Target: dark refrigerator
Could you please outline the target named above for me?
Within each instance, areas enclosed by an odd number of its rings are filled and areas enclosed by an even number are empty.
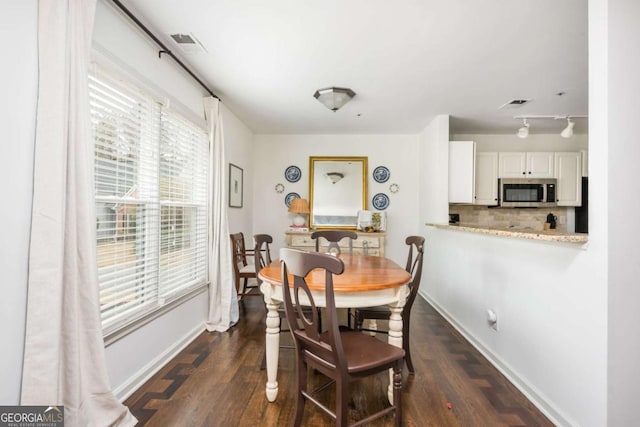
[[[582,177],[582,206],[575,208],[575,231],[578,233],[588,233],[588,177]]]

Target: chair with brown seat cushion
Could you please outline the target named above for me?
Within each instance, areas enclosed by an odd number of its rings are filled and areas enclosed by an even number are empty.
[[[410,320],[411,308],[416,297],[420,283],[422,272],[424,246],[425,238],[420,236],[408,236],[405,242],[409,247],[408,257],[406,267],[406,271],[412,274],[412,278],[409,284],[410,292],[402,312],[403,330],[403,347],[406,353],[405,358],[410,375],[415,373],[411,358],[410,347]],[[389,332],[362,328],[365,319],[388,320],[390,316],[390,310],[388,306],[379,306],[375,307],[357,308],[354,313],[356,329],[361,330],[386,333]]]
[[[246,249],[243,232],[235,233],[230,235],[232,250],[233,267],[236,290],[238,296],[259,296],[263,294],[254,291],[259,289],[259,284],[255,283],[249,283],[249,279],[257,279],[256,269],[253,262],[249,263],[249,260],[253,261],[254,257],[254,249]],[[243,278],[244,282],[241,291],[240,283]]]
[[[292,290],[283,294],[288,319],[299,317],[300,321],[290,325],[296,348],[296,404],[294,426],[300,426],[303,418],[305,402],[308,400],[318,406],[335,420],[335,426],[346,426],[349,396],[349,383],[356,379],[393,369],[393,404],[358,422],[358,424],[371,421],[395,411],[395,426],[401,426],[401,373],[404,357],[404,350],[357,331],[344,329],[338,324],[333,285],[333,275],[343,274],[344,264],[340,258],[325,254],[301,251],[293,249],[281,249],[280,254],[282,268],[283,288]],[[317,326],[318,318],[315,299],[305,281],[305,277],[312,269],[323,269],[325,276],[325,298],[327,331],[319,334]],[[329,385],[335,380],[336,398],[336,409],[332,411],[315,397],[315,392],[326,389],[327,384],[313,391],[307,391],[307,377],[309,366],[331,379]],[[301,298],[309,301],[310,306],[314,309],[311,316],[305,315],[300,304]],[[292,283],[288,274],[292,275]]]
[[[316,231],[311,234],[311,239],[315,239],[315,251],[319,252],[320,248],[321,238],[325,239],[329,243],[328,250],[330,252],[332,248],[336,248],[338,256],[341,252],[339,243],[342,239],[347,238],[348,240],[349,254],[353,254],[353,241],[359,237],[355,232],[346,230],[319,230],[321,231]]]

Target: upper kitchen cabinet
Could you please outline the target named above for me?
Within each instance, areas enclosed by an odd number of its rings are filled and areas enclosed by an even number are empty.
[[[554,152],[499,152],[499,178],[554,178]]]
[[[449,141],[449,178],[448,187],[449,203],[470,204],[474,203],[475,187],[475,142],[471,141]]]
[[[557,180],[556,198],[558,206],[582,206],[582,154],[579,152],[555,152],[555,171],[554,176]]]
[[[489,206],[494,206],[498,205],[498,152],[477,152],[475,165],[476,169],[475,180],[475,197],[474,204]]]

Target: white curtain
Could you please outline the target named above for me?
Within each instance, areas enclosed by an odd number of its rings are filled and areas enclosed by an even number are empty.
[[[38,45],[39,79],[35,149],[32,220],[29,265],[28,300],[21,401],[21,405],[65,405],[65,426],[133,426],[137,421],[111,392],[106,369],[97,280],[95,222],[92,170],[93,158],[89,116],[87,71],[96,1],[91,0],[38,1]]]
[[[206,118],[210,143],[210,181],[212,186],[210,191],[209,260],[209,306],[208,317],[205,323],[208,331],[225,331],[238,322],[239,314],[237,297],[234,285],[234,279],[230,239],[225,199],[227,182],[226,177],[226,161],[224,153],[223,125],[219,99],[207,96],[204,100]]]

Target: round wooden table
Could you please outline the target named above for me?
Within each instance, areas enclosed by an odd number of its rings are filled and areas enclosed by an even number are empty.
[[[333,276],[336,308],[347,308],[367,307],[388,304],[391,310],[389,325],[388,343],[402,348],[402,310],[409,292],[407,285],[411,279],[411,275],[403,268],[388,258],[381,257],[345,254],[338,256],[343,260],[345,267],[343,274]],[[278,390],[277,376],[279,352],[280,326],[278,307],[283,301],[281,268],[280,261],[276,259],[258,273],[262,282],[261,288],[268,311],[266,321],[266,364],[267,376],[266,393],[268,401],[273,402],[277,398]],[[308,284],[311,289],[316,306],[323,307],[325,302],[324,289],[324,271],[314,270],[306,278]],[[390,381],[388,392],[389,400],[392,401],[392,382]],[[306,304],[302,299],[300,304]]]

